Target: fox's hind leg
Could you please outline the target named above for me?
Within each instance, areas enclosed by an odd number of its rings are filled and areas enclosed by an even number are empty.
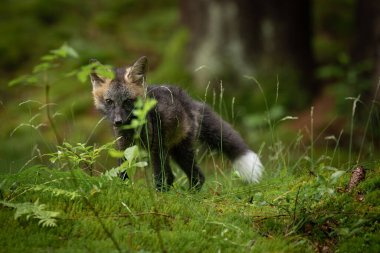
[[[193,144],[189,137],[179,143],[171,149],[170,153],[175,161],[181,168],[186,174],[189,180],[190,184],[190,188],[193,189],[200,190],[205,180],[205,177],[196,163],[195,158]]]
[[[167,186],[171,187],[173,185],[174,179],[174,175],[170,166],[169,159],[168,155],[165,160],[164,166],[164,170],[166,181]]]
[[[151,153],[152,157],[154,174],[154,178],[156,186],[157,191],[166,191],[173,185],[174,177],[169,162],[169,157],[167,152],[159,151],[158,150]]]

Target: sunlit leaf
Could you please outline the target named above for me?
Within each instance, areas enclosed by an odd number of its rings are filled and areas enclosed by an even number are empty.
[[[46,55],[42,57],[41,58],[42,61],[52,61],[58,58],[57,57],[56,55],[48,54],[50,55]]]
[[[48,70],[52,67],[52,64],[47,62],[43,62],[43,63],[36,65],[33,70],[33,73],[37,73],[42,72]]]
[[[28,75],[24,75],[12,80],[8,83],[8,86],[14,86],[20,84],[26,83],[27,84],[33,84],[38,82],[38,81],[37,77]]]
[[[78,56],[78,54],[72,47],[68,46],[65,42],[60,48],[52,50],[51,51],[52,54],[58,56],[62,58],[66,58],[68,56],[75,58],[79,57]]]
[[[120,158],[124,157],[124,152],[122,151],[117,150],[113,149],[109,149],[108,152],[110,156],[116,158]]]
[[[113,71],[111,66],[107,65],[104,65],[98,64],[95,69],[95,72],[100,76],[104,78],[113,79],[114,79],[114,71]]]
[[[133,165],[140,168],[142,168],[148,166],[148,163],[144,161],[140,162],[138,162]]]
[[[135,146],[132,146],[128,148],[124,151],[124,157],[125,157],[127,161],[132,161],[137,158],[139,150],[137,145],[133,145]]]

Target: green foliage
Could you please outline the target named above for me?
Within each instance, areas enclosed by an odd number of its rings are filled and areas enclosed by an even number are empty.
[[[71,200],[73,200],[77,198],[80,198],[81,196],[78,191],[74,190],[75,191],[71,191],[59,188],[49,186],[43,185],[45,184],[42,184],[38,185],[32,186],[31,191],[40,192],[47,192],[51,193],[54,197],[66,197],[70,199]]]
[[[79,70],[75,70],[69,73],[68,72],[68,76],[73,76],[75,75],[79,81],[83,83],[87,81],[88,81],[89,77],[91,73],[96,73],[100,76],[105,78],[112,79],[114,78],[114,73],[112,69],[112,66],[108,65],[104,65],[97,61],[95,61],[87,65],[82,66]]]
[[[135,184],[126,184],[118,180],[109,180],[103,177],[93,177],[83,174],[75,174],[80,185],[68,184],[70,172],[62,172],[52,169],[28,169],[20,173],[18,181],[10,175],[2,179],[11,180],[1,186],[6,199],[15,195],[11,193],[12,182],[18,182],[17,188],[21,190],[28,185],[35,185],[25,178],[39,172],[42,177],[36,186],[54,184],[54,188],[75,192],[79,186],[105,224],[109,228],[121,247],[127,251],[156,251],[160,246],[157,238],[153,231],[159,226],[165,249],[169,252],[219,251],[262,252],[276,251],[295,252],[313,252],[319,247],[327,246],[331,249],[345,249],[345,252],[356,252],[360,249],[376,249],[379,241],[375,239],[379,232],[377,213],[380,209],[378,201],[367,200],[371,193],[376,191],[379,169],[375,164],[376,169],[368,171],[368,178],[377,180],[364,181],[358,190],[367,189],[363,201],[356,201],[356,194],[339,191],[349,180],[348,173],[343,174],[335,183],[335,172],[323,173],[325,177],[296,177],[284,171],[281,177],[275,177],[271,169],[259,185],[247,185],[234,180],[232,185],[229,178],[214,178],[210,174],[203,190],[195,195],[175,185],[171,191],[164,193],[156,192],[153,199],[149,197],[150,188],[141,180],[136,180]],[[7,208],[0,208],[0,220],[6,227],[5,233],[0,233],[0,241],[4,242],[4,250],[11,249],[17,251],[27,248],[39,247],[43,249],[50,247],[58,251],[66,252],[90,249],[94,252],[114,251],[114,247],[100,226],[95,215],[90,211],[83,198],[76,197],[72,199],[67,195],[54,195],[48,190],[31,190],[4,202],[18,205],[26,203],[24,215],[40,220],[49,214],[37,216],[40,210],[46,211],[46,207],[31,202],[40,199],[49,204],[50,209],[60,210],[59,225],[53,230],[42,230],[32,224],[21,224],[12,222]],[[71,240],[70,245],[61,240],[62,235]],[[36,234],[32,241],[26,234]],[[334,190],[333,193],[326,191],[326,187]],[[157,209],[153,210],[154,203],[158,203]],[[327,244],[332,241],[336,246]],[[52,217],[55,221],[58,216]]]
[[[46,75],[46,72],[50,71],[60,66],[59,64],[61,60],[69,57],[74,58],[78,58],[78,53],[71,47],[64,43],[59,49],[50,50],[50,53],[45,55],[41,57],[41,62],[33,68],[32,74],[22,76],[15,79],[9,82],[9,86],[13,86],[21,84],[31,84],[41,86],[46,85],[46,82],[48,82]]]
[[[84,144],[85,143],[78,143],[75,145],[69,144],[71,143],[64,142],[62,146],[57,146],[58,151],[54,153],[48,154],[50,157],[50,162],[54,164],[59,168],[64,169],[80,169],[80,168],[88,170],[92,173],[93,164],[95,163],[97,158],[101,155],[102,152],[107,150],[114,145],[114,142],[107,143],[98,147]]]
[[[126,170],[128,174],[132,179],[136,172],[136,168],[142,168],[147,166],[148,165],[147,161],[141,161],[142,155],[140,154],[144,153],[139,150],[138,146],[134,146],[127,148],[124,152],[124,157],[126,161],[119,167],[123,170]]]
[[[350,111],[349,111],[346,103],[342,98],[352,97],[367,93],[371,90],[372,86],[372,79],[366,75],[373,67],[373,63],[367,60],[360,62],[352,62],[349,56],[345,53],[340,53],[337,58],[336,63],[328,64],[324,65],[317,70],[317,77],[324,81],[329,81],[332,85],[331,91],[333,95],[337,98],[337,107],[338,113],[346,113],[348,116]]]
[[[0,48],[1,57],[0,62],[1,81],[6,84],[17,77],[24,76],[14,83],[11,89],[6,85],[0,86],[0,116],[8,119],[6,123],[0,126],[0,153],[3,154],[0,159],[1,172],[16,171],[31,159],[33,164],[39,153],[53,152],[57,143],[51,131],[45,131],[48,126],[43,110],[46,109],[45,90],[33,88],[42,85],[44,73],[38,74],[32,73],[34,66],[42,64],[41,56],[53,48],[59,48],[65,40],[78,53],[78,57],[74,58],[67,54],[66,58],[60,57],[52,61],[52,68],[48,70],[46,75],[50,85],[50,105],[51,115],[62,140],[67,140],[73,143],[81,142],[104,143],[112,138],[112,133],[105,122],[98,122],[99,114],[91,113],[93,109],[90,84],[88,74],[93,66],[88,60],[94,58],[104,63],[105,71],[95,68],[99,75],[107,77],[109,64],[116,66],[125,66],[142,55],[147,55],[149,59],[149,70],[148,79],[152,79],[159,67],[165,70],[155,82],[161,83],[166,82],[182,84],[181,80],[189,78],[187,70],[181,66],[186,58],[179,55],[179,51],[184,52],[185,45],[183,29],[178,25],[179,15],[176,0],[152,1],[121,0],[92,2],[78,2],[70,0],[57,0],[53,5],[45,0],[29,0],[25,2],[5,1],[0,11],[0,29],[2,33]],[[102,170],[113,165],[113,159],[103,159]],[[41,105],[22,104],[30,98]],[[93,132],[92,137],[87,134]]]
[[[14,217],[16,219],[20,218],[22,216],[26,215],[26,220],[29,220],[31,218],[40,220],[37,223],[43,227],[54,227],[57,225],[56,222],[56,218],[59,214],[59,212],[45,210],[47,205],[43,204],[39,204],[38,198],[34,203],[25,202],[23,203],[12,203],[4,201],[0,201],[2,205],[16,209],[16,211]]]
[[[136,169],[141,168],[148,166],[147,155],[146,151],[140,149],[138,145],[133,146],[129,147],[123,151],[117,151],[113,149],[110,149],[109,152],[112,157],[121,158],[125,160],[121,165],[117,167],[107,171],[103,174],[106,178],[111,179],[118,178],[119,173],[126,171],[129,177],[129,180],[133,181],[134,176],[136,172]]]
[[[140,97],[135,103],[135,108],[133,111],[133,115],[136,116],[129,125],[128,125],[122,128],[127,129],[135,129],[135,138],[139,137],[139,133],[138,129],[141,129],[142,125],[143,127],[147,121],[146,118],[147,115],[150,110],[153,109],[157,102],[156,100],[149,98],[144,99],[146,100],[142,100]]]
[[[269,110],[265,117],[273,132],[272,141],[268,148],[270,163],[266,163],[267,173],[260,184],[249,185],[238,182],[233,175],[213,178],[209,175],[203,190],[195,195],[182,189],[180,177],[168,193],[153,192],[152,186],[140,177],[136,176],[137,169],[147,165],[146,154],[136,145],[122,151],[117,151],[111,148],[112,143],[97,147],[81,143],[73,144],[66,143],[58,147],[58,151],[50,155],[53,169],[42,167],[32,167],[16,174],[3,177],[1,187],[4,203],[22,203],[42,199],[53,208],[60,211],[61,225],[56,228],[58,233],[51,235],[53,241],[68,230],[73,245],[54,244],[56,250],[67,251],[89,249],[95,252],[102,252],[116,249],[128,249],[128,251],[155,251],[159,249],[170,252],[185,251],[215,251],[264,252],[280,250],[290,252],[310,252],[324,247],[333,250],[350,246],[353,252],[362,249],[362,245],[356,245],[357,241],[348,239],[354,236],[363,239],[367,247],[376,249],[376,242],[368,239],[379,233],[376,215],[379,209],[378,194],[378,183],[379,163],[372,164],[373,169],[368,171],[370,180],[360,186],[359,190],[365,193],[364,201],[356,202],[356,192],[352,194],[342,191],[350,179],[344,164],[333,165],[336,151],[318,156],[309,150],[292,161],[291,154],[299,149],[300,140],[299,136],[289,147],[280,140],[275,132],[277,124],[294,117],[272,117]],[[84,173],[81,169],[94,166],[103,151],[107,151],[111,156],[126,159],[121,166],[108,170],[97,178]],[[155,101],[140,101],[136,103],[134,130],[140,130],[145,126],[147,113],[155,106]],[[38,216],[32,211],[24,212],[28,217],[40,219],[40,224],[47,226],[42,220],[54,219],[54,212]],[[6,215],[6,210],[0,209],[0,219],[4,220],[15,231],[20,231],[20,225],[11,223]],[[126,183],[117,178],[118,174],[126,169],[132,179]],[[35,241],[24,241],[20,248],[35,245]],[[46,232],[38,231],[43,235],[36,240],[46,237]],[[45,206],[37,205],[41,209],[45,212]],[[30,182],[29,178],[34,178],[35,182]]]
[[[186,179],[179,170],[174,171],[177,179],[172,190],[166,193],[156,192],[138,169],[148,165],[147,155],[136,145],[121,152],[111,149],[112,142],[99,147],[90,143],[104,143],[112,137],[104,135],[109,127],[97,121],[98,115],[90,113],[90,86],[80,84],[87,81],[92,70],[103,77],[112,78],[111,66],[93,62],[88,64],[88,59],[95,56],[101,61],[125,64],[142,54],[148,53],[151,57],[152,79],[160,83],[189,80],[188,74],[181,65],[186,57],[184,53],[188,34],[177,26],[178,16],[174,1],[100,1],[96,4],[69,0],[60,0],[52,4],[45,4],[46,0],[35,0],[26,2],[6,1],[0,13],[17,17],[18,23],[0,22],[5,32],[0,44],[1,66],[22,72],[25,67],[34,64],[32,73],[17,78],[8,84],[14,88],[6,93],[20,99],[1,107],[11,124],[1,126],[1,134],[8,137],[10,132],[13,138],[2,142],[0,153],[9,161],[0,174],[0,221],[2,228],[0,235],[2,250],[9,252],[51,251],[64,252],[158,252],[313,252],[325,249],[346,252],[379,252],[379,160],[372,161],[373,154],[366,158],[367,178],[351,194],[343,191],[349,180],[348,169],[355,150],[347,154],[340,147],[339,137],[334,139],[335,149],[326,148],[325,153],[315,147],[313,137],[309,146],[302,141],[302,134],[281,136],[276,126],[295,117],[286,115],[286,107],[298,108],[306,100],[296,85],[296,74],[285,67],[276,79],[270,68],[265,87],[250,83],[238,100],[251,113],[262,107],[264,95],[266,113],[252,115],[242,120],[248,129],[269,126],[269,132],[249,131],[247,141],[254,143],[256,136],[269,139],[259,149],[266,162],[266,174],[260,184],[252,185],[243,184],[227,172],[229,165],[212,156],[212,166],[201,159],[207,176],[207,181],[202,191],[196,194],[183,190]],[[339,96],[357,96],[357,92],[368,90],[368,83],[362,77],[369,67],[369,63],[352,64],[350,59],[342,54],[335,64],[327,66],[318,71],[322,80],[338,82]],[[62,133],[70,129],[76,134],[67,134],[60,146],[52,145],[52,137],[45,128],[47,120],[41,116],[41,110],[49,107],[42,90],[24,89],[21,84],[32,86],[54,85],[51,96],[60,106],[49,114]],[[153,108],[156,102],[152,100],[138,100],[134,114],[136,118],[129,127],[136,130],[136,143],[139,131],[145,127],[147,112]],[[75,46],[80,54],[66,44],[44,56],[35,64],[38,54],[59,44],[65,39]],[[122,158],[126,161],[119,168],[103,164],[108,158],[108,154],[112,157]],[[41,226],[56,226],[59,217],[59,225],[54,229],[42,229],[34,223],[21,220],[24,215],[28,219],[36,219]],[[118,174],[126,169],[132,180],[125,182],[119,180]],[[291,76],[289,83],[280,83],[283,75]],[[342,49],[337,44],[331,51],[333,56]],[[63,15],[62,9],[83,15]],[[16,209],[15,221],[8,207]],[[20,126],[31,126],[34,134]],[[344,110],[353,113],[346,103]],[[33,92],[31,100],[23,98]],[[130,15],[125,15],[124,9],[130,10]],[[46,166],[32,166],[39,162]],[[14,173],[6,173],[11,166]],[[60,212],[47,211],[47,207]],[[15,44],[6,49],[5,44]],[[20,59],[27,61],[21,66]]]

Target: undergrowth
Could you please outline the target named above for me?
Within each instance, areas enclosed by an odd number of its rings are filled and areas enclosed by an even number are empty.
[[[266,104],[270,137],[268,143],[261,146],[260,151],[267,159],[265,176],[259,184],[245,184],[233,173],[228,173],[229,163],[207,151],[199,156],[203,167],[213,167],[207,170],[207,179],[202,191],[195,193],[187,190],[186,178],[177,168],[175,172],[177,180],[168,192],[156,192],[151,183],[152,179],[148,171],[149,155],[140,148],[138,144],[120,152],[113,149],[113,142],[98,146],[83,142],[74,144],[67,141],[60,135],[56,135],[57,147],[53,152],[39,155],[39,162],[29,162],[16,173],[2,174],[0,178],[0,220],[2,227],[0,234],[1,252],[36,252],[40,251],[69,252],[316,252],[380,252],[379,214],[380,180],[380,161],[375,159],[363,160],[362,147],[356,160],[350,143],[347,159],[338,160],[340,136],[330,136],[325,140],[334,142],[333,149],[320,152],[314,145],[317,138],[313,132],[313,109],[311,113],[309,145],[304,145],[302,134],[297,135],[292,142],[285,144],[277,134],[277,126],[283,121],[296,119],[290,115],[273,122],[270,105]],[[45,113],[53,133],[59,132],[50,111],[49,88],[52,84],[47,73],[57,66],[53,61],[76,55],[69,46],[65,45],[42,59],[43,63],[34,73],[14,81],[12,85],[22,82],[33,83],[41,77],[46,91]],[[136,119],[130,127],[137,129],[144,127],[146,113],[154,106],[155,101],[139,100],[135,113]],[[360,164],[366,168],[366,179],[350,192],[346,190],[353,168]],[[125,160],[121,165],[107,170],[97,170],[97,165],[104,155]],[[85,82],[85,76],[93,69],[107,73],[107,67],[92,63],[70,73]],[[125,169],[131,177],[124,182],[118,176]],[[353,103],[352,114],[354,118],[358,98]],[[262,90],[256,79],[252,79]],[[355,126],[352,119],[351,129]]]

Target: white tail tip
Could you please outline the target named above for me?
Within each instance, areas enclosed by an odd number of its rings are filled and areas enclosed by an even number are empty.
[[[252,151],[249,150],[249,151],[239,157],[233,161],[233,167],[239,174],[242,179],[250,183],[258,183],[262,175],[264,168],[257,154]]]

